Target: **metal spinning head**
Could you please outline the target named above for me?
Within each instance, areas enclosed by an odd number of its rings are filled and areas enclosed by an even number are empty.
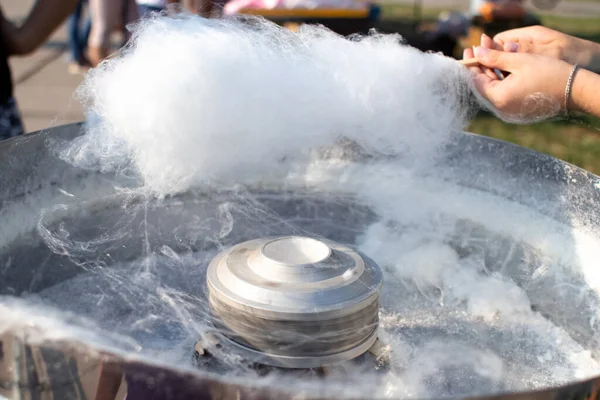
[[[377,340],[379,293],[382,282],[382,272],[374,262],[349,248],[326,240],[295,236],[250,240],[222,252],[210,263],[207,274],[210,307],[215,317],[215,325],[224,333],[227,343],[246,358],[262,364],[290,368],[312,368],[352,359],[366,352]]]

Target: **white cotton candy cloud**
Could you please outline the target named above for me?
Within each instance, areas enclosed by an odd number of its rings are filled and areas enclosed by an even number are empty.
[[[107,61],[88,74],[78,93],[89,113],[88,134],[64,152],[64,157],[78,165],[108,170],[132,166],[149,189],[161,193],[177,192],[200,183],[268,171],[283,157],[299,157],[309,149],[332,144],[341,136],[352,139],[375,151],[401,153],[415,160],[428,160],[449,137],[449,133],[464,128],[469,115],[467,73],[454,61],[440,55],[423,53],[402,43],[396,35],[376,35],[350,40],[319,27],[304,27],[295,33],[260,19],[208,20],[188,15],[147,20],[136,27],[134,39],[122,56]]]

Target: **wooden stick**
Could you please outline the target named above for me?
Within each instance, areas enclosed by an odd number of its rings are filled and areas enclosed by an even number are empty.
[[[463,65],[469,67],[474,66],[478,66],[480,65],[479,61],[475,58],[470,58],[466,59],[460,60],[458,62]]]

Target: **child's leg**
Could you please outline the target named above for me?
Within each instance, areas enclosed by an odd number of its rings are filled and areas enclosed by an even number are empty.
[[[71,53],[71,62],[79,62],[82,57],[81,48],[79,40],[80,32],[80,23],[82,11],[82,3],[83,2],[79,1],[73,13],[68,20],[68,27],[69,45]]]
[[[121,14],[123,9],[121,0],[90,0],[90,10],[92,21],[91,29],[88,44],[89,61],[93,67],[97,66],[101,61],[109,55],[110,47],[110,36],[119,26],[121,22]]]

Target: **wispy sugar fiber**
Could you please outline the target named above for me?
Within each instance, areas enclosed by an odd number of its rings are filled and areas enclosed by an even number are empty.
[[[305,26],[295,33],[259,18],[212,20],[183,14],[172,17],[159,17],[142,22],[136,27],[133,40],[121,56],[110,59],[88,74],[78,93],[89,111],[88,134],[64,152],[64,157],[78,165],[108,170],[123,167],[125,159],[150,190],[163,194],[177,192],[196,184],[239,178],[241,172],[254,174],[272,169],[282,157],[302,157],[308,149],[332,144],[341,137],[351,138],[372,151],[403,154],[406,161],[429,162],[438,147],[447,141],[452,131],[463,129],[471,112],[467,72],[453,60],[436,54],[425,54],[402,43],[400,36],[375,34],[347,39],[321,27]]]

